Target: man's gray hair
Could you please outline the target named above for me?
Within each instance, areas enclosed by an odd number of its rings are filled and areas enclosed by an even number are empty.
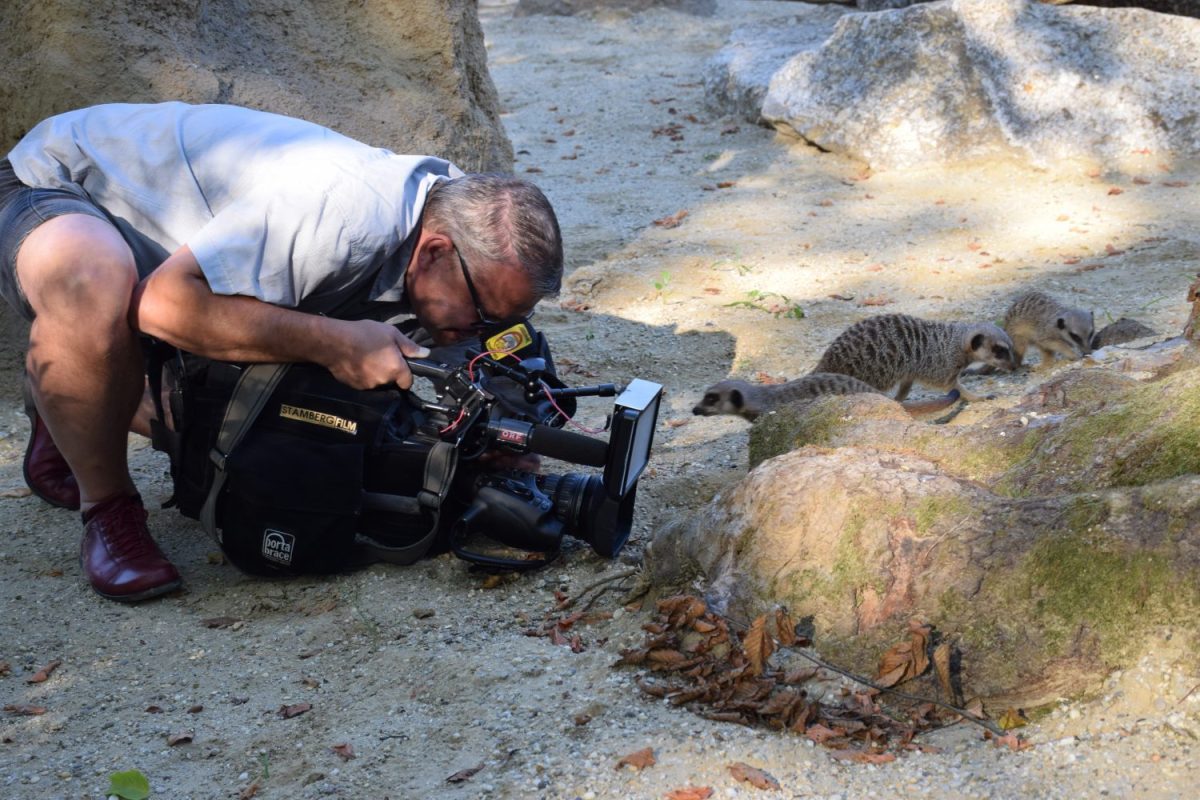
[[[439,182],[431,189],[424,208],[425,222],[451,238],[473,269],[477,263],[518,261],[528,274],[533,292],[538,299],[557,294],[561,286],[563,267],[563,249],[560,228],[554,211],[544,194],[533,184],[510,175],[482,173]]]

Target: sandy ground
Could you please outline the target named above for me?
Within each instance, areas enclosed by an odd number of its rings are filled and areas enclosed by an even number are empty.
[[[519,172],[541,184],[560,213],[570,268],[562,297],[537,312],[570,383],[654,379],[668,389],[652,466],[641,487],[634,537],[616,564],[573,545],[553,567],[493,586],[449,555],[406,568],[377,566],[335,578],[265,582],[223,565],[198,525],[158,506],[170,496],[163,457],[132,439],[132,458],[159,540],[186,577],[182,593],[133,608],[103,601],[88,590],[77,565],[79,518],[21,495],[20,459],[28,428],[15,400],[0,408],[0,638],[0,705],[42,705],[40,716],[0,712],[0,798],[101,798],[114,770],[142,770],[159,798],[425,798],[658,798],[685,786],[712,787],[715,797],[1175,797],[1189,795],[1199,779],[1200,693],[1169,643],[1098,688],[1094,700],[1068,702],[1027,731],[1034,746],[1018,754],[996,748],[962,726],[926,737],[941,753],[912,753],[884,766],[844,766],[802,738],[711,722],[640,694],[631,671],[611,669],[620,649],[640,642],[647,611],[625,611],[610,592],[592,606],[614,616],[581,629],[582,653],[524,634],[554,608],[556,590],[573,595],[602,576],[636,564],[650,531],[665,517],[699,505],[746,470],[746,423],[733,418],[692,418],[690,409],[706,385],[729,375],[795,377],[811,369],[823,347],[848,324],[872,312],[900,311],[938,319],[996,319],[1015,290],[1035,286],[1096,310],[1097,322],[1130,315],[1163,332],[1176,333],[1186,318],[1185,290],[1196,271],[1199,168],[1147,154],[1137,174],[1097,174],[1085,163],[1040,173],[1009,162],[882,174],[705,107],[700,68],[737,24],[786,17],[796,4],[722,0],[717,15],[706,19],[664,11],[582,18],[513,18],[511,2],[485,0],[479,8]],[[726,766],[737,760],[769,771],[783,788],[766,792],[735,781]],[[613,769],[620,756],[653,746],[658,764],[643,770]],[[978,379],[1009,403],[1031,377]],[[583,402],[580,422],[598,425],[609,401]],[[27,680],[55,659],[63,662],[45,682]],[[312,710],[285,720],[279,709],[301,703]],[[446,779],[477,766],[479,771],[457,784]],[[676,228],[654,223],[687,211]],[[332,749],[345,743],[356,757],[345,759]]]

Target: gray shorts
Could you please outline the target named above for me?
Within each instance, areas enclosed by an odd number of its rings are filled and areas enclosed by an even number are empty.
[[[0,160],[0,294],[11,307],[26,320],[33,321],[35,314],[20,285],[16,272],[16,259],[19,248],[32,230],[50,219],[67,214],[86,214],[107,220],[106,215],[83,194],[61,189],[35,189],[22,184],[13,171],[6,157]]]

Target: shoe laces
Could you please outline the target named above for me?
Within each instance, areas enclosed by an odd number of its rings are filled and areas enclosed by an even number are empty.
[[[116,558],[127,559],[155,553],[157,548],[146,527],[147,513],[141,505],[134,501],[117,504],[102,515],[102,534],[110,552]]]

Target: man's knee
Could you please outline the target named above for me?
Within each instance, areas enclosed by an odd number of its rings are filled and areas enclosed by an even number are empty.
[[[74,313],[86,308],[90,319],[124,316],[138,276],[132,252],[113,226],[103,219],[80,214],[72,214],[53,218],[32,231],[21,246],[16,259],[17,274],[24,293],[38,316]]]

